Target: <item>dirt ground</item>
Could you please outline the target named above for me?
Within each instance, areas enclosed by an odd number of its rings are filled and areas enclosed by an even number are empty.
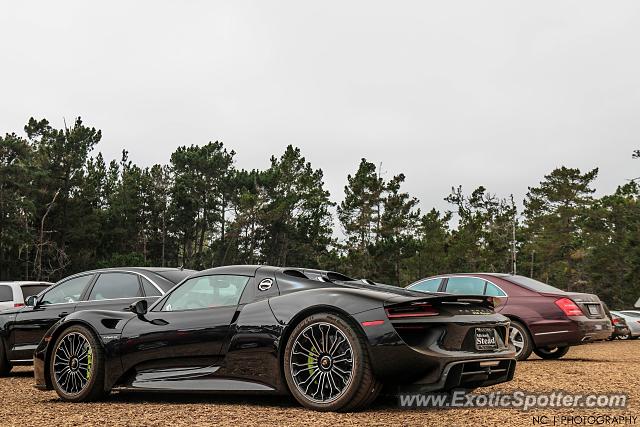
[[[601,409],[552,409],[523,411],[514,409],[399,409],[397,399],[387,397],[379,399],[365,412],[342,414],[313,412],[301,408],[292,399],[256,396],[230,397],[215,395],[182,397],[173,395],[114,393],[104,402],[88,404],[69,404],[60,402],[54,392],[41,392],[33,388],[32,368],[15,368],[10,377],[0,379],[0,426],[58,425],[92,426],[211,425],[260,426],[271,425],[339,426],[365,425],[404,426],[414,425],[479,426],[483,425],[528,426],[535,425],[534,417],[548,416],[547,425],[553,425],[555,415],[557,425],[561,425],[559,416],[583,415],[637,416],[636,425],[640,423],[640,340],[598,343],[572,348],[565,358],[558,361],[543,361],[533,356],[531,360],[518,364],[513,382],[477,390],[476,392],[506,392],[520,390],[537,393],[559,390],[572,393],[611,393],[626,392],[630,395],[628,407],[623,410]],[[572,425],[589,425],[575,421]]]

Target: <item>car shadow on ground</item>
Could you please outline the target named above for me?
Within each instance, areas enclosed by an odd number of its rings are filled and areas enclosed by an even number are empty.
[[[33,377],[35,373],[31,370],[21,370],[19,371],[11,371],[8,375],[8,377],[18,377],[22,378],[29,377]]]
[[[102,401],[114,404],[132,405],[147,404],[174,405],[197,404],[209,404],[237,406],[235,405],[262,407],[270,407],[286,409],[305,409],[291,396],[273,396],[254,394],[239,394],[235,395],[210,393],[179,394],[155,392],[142,392],[118,391],[112,393]],[[397,409],[398,401],[396,396],[388,395],[381,395],[362,412]],[[64,405],[68,404],[56,396],[47,401],[51,403]]]
[[[164,405],[205,404],[234,405],[255,406],[270,406],[284,408],[294,408],[300,405],[290,396],[272,396],[253,394],[237,394],[203,393],[182,394],[174,393],[148,392],[117,391],[112,393],[102,401],[117,404],[160,404]],[[50,401],[63,403],[56,396]]]
[[[559,359],[554,360],[536,359],[529,359],[523,362],[517,362],[520,363],[530,363],[553,362],[571,362],[569,361],[578,362],[590,362],[609,363],[613,363],[617,362],[613,360],[608,360],[589,358],[578,358],[567,357]]]

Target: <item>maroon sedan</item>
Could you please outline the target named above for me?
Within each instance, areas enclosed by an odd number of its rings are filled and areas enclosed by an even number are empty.
[[[517,360],[526,360],[532,352],[545,359],[558,359],[568,352],[569,347],[587,342],[607,339],[612,334],[612,326],[597,295],[582,293],[566,292],[544,283],[523,276],[491,273],[479,273],[477,274],[454,274],[437,276],[423,279],[406,287],[410,289],[425,292],[440,292],[469,295],[487,295],[496,297],[499,301],[496,311],[511,319],[511,328],[510,337],[517,350]]]

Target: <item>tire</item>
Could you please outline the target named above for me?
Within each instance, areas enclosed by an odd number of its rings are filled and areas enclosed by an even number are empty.
[[[526,326],[519,322],[512,319],[511,323],[510,334],[510,340],[516,347],[516,360],[521,361],[528,359],[533,349],[532,339]]]
[[[291,393],[298,402],[308,408],[320,411],[335,411],[346,412],[361,409],[373,402],[380,392],[382,385],[373,375],[366,344],[363,337],[345,320],[339,316],[327,313],[319,313],[307,317],[294,328],[285,348],[284,359],[284,372],[287,385]]]
[[[551,360],[559,359],[565,355],[566,355],[570,348],[568,345],[563,347],[543,347],[534,349],[535,354],[542,358],[542,359]]]
[[[11,364],[8,360],[5,349],[4,342],[2,338],[0,338],[0,377],[7,377],[10,372],[12,368]]]
[[[86,402],[98,400],[106,395],[104,388],[105,370],[104,351],[92,331],[83,326],[75,325],[64,330],[59,336],[55,342],[49,362],[49,374],[54,389],[62,400],[70,402]],[[67,351],[72,355],[66,358]]]
[[[630,336],[631,341],[632,340],[636,340],[640,338],[640,336]]]
[[[629,334],[621,334],[623,335],[618,335],[615,337],[619,340],[627,340],[631,339],[631,335]]]

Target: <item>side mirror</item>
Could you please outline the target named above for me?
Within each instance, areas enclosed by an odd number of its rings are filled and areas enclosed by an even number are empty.
[[[27,299],[25,301],[25,305],[29,307],[35,307],[37,306],[38,298],[36,295],[34,295],[27,297]]]
[[[145,300],[140,300],[130,305],[130,309],[131,311],[139,316],[142,316],[146,314],[148,310],[148,302]]]

